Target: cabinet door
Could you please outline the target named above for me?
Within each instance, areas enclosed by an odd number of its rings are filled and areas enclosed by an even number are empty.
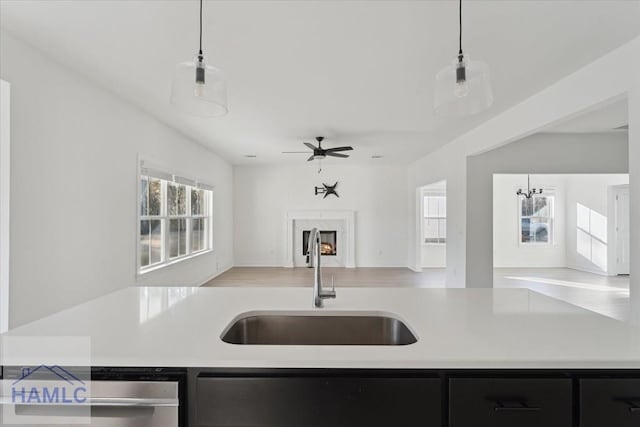
[[[416,378],[292,377],[202,377],[197,379],[196,400],[196,427],[403,427],[439,427],[441,423],[441,403],[440,380],[436,378]]]
[[[570,379],[530,379],[500,378],[496,379],[476,378],[456,378],[450,380],[450,427],[572,427],[572,384]]]
[[[581,379],[580,384],[580,427],[640,427],[640,379]]]

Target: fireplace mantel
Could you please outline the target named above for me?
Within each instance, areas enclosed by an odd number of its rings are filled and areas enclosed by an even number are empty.
[[[355,211],[349,210],[297,210],[287,212],[286,219],[285,254],[284,267],[291,268],[295,266],[294,256],[295,258],[295,241],[296,235],[295,231],[296,225],[296,221],[340,221],[343,223],[344,237],[344,247],[338,249],[344,251],[344,263],[346,268],[355,268]]]

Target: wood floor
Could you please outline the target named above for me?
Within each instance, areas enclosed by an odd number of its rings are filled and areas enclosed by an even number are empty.
[[[538,268],[534,269],[494,269],[494,288],[526,288],[570,303],[619,320],[627,320],[629,313],[629,276],[607,277],[564,268]],[[326,284],[330,284],[333,275],[336,287],[398,287],[431,288],[445,287],[445,269],[426,269],[420,273],[416,273],[406,268],[323,268],[323,278]],[[313,280],[313,269],[304,268],[253,267],[235,267],[210,281],[203,286],[230,286],[261,287],[284,286],[311,287]]]

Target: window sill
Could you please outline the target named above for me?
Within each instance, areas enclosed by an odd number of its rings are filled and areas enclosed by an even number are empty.
[[[197,252],[187,256],[160,264],[156,265],[143,269],[138,270],[137,277],[140,277],[152,272],[164,269],[164,268],[168,267],[199,257],[203,255],[215,253],[215,249],[210,249]]]

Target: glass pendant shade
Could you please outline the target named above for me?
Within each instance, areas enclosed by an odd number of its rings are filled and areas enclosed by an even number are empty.
[[[222,71],[206,63],[204,57],[196,56],[193,61],[180,63],[176,66],[171,89],[171,103],[183,111],[189,114],[206,117],[222,116],[228,112],[226,82]]]
[[[492,89],[488,64],[480,61],[472,61],[466,54],[463,59],[456,58],[450,65],[442,69],[436,76],[436,81],[434,103],[434,109],[437,116],[462,116],[476,114],[490,107],[493,101]]]

